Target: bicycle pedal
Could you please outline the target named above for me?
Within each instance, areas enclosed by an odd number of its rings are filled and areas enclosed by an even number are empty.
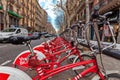
[[[80,66],[72,68],[72,70],[84,69],[86,67],[84,66]]]

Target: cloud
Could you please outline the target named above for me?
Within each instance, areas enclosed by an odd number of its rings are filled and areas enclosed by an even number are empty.
[[[54,0],[39,0],[39,2],[42,8],[45,9],[48,14],[51,18],[55,18],[56,17],[55,12],[53,9],[54,9],[55,3],[54,5],[52,1]]]
[[[57,21],[56,23],[57,20],[55,19],[59,18],[57,17],[61,15],[62,12],[63,14],[63,12],[55,10],[54,8],[56,5],[58,1],[61,1],[59,0],[39,0],[39,2],[42,8],[45,9],[48,14],[49,18],[47,19],[50,20],[49,23],[50,21],[56,31],[58,31],[60,28],[60,24],[59,26]],[[67,0],[63,0],[65,1]]]

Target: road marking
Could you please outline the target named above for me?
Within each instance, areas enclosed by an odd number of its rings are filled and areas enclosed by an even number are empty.
[[[12,60],[9,60],[5,61],[5,62],[0,65],[2,66],[6,65],[11,62],[12,62]]]

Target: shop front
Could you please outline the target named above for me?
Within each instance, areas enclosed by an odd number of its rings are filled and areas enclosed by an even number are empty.
[[[111,24],[113,28],[114,34],[116,40],[117,42],[117,39],[119,32],[118,33],[119,29],[120,15],[120,0],[112,0],[112,1],[107,4],[108,5],[101,6],[100,10],[99,11],[100,14],[103,14],[111,11],[113,13],[111,15],[107,16],[109,18],[110,22],[110,24]],[[108,41],[109,41],[109,40],[108,39]]]

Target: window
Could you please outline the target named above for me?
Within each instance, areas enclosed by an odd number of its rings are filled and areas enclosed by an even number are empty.
[[[20,33],[21,31],[19,28],[16,32],[16,33]]]

